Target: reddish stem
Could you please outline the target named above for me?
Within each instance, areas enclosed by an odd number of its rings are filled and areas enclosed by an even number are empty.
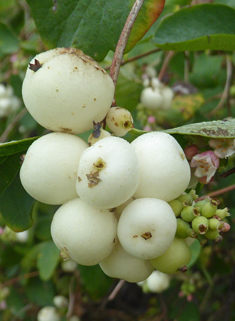
[[[126,46],[129,36],[135,21],[141,7],[144,1],[145,0],[136,0],[129,14],[123,29],[120,36],[114,55],[110,69],[110,76],[112,79],[114,83],[115,87],[116,87],[117,80],[120,68],[122,61],[122,59]]]

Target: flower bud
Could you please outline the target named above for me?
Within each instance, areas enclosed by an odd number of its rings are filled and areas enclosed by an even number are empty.
[[[219,231],[222,232],[228,232],[229,231],[231,227],[230,226],[227,222],[221,222],[221,226],[219,227]]]
[[[205,234],[207,232],[208,228],[209,225],[208,220],[206,217],[202,216],[197,216],[199,217],[194,218],[192,222],[192,227],[195,232],[201,234]]]
[[[195,155],[199,153],[199,150],[197,146],[195,145],[191,145],[187,147],[184,150],[185,155],[188,160],[191,160]]]

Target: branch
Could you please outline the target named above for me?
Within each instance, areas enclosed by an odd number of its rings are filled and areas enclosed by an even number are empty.
[[[217,191],[212,192],[206,195],[199,197],[196,201],[196,202],[202,200],[208,196],[212,197],[212,198],[222,194],[226,193],[235,189],[235,184],[230,186],[229,186],[225,188],[221,189]]]
[[[152,50],[138,55],[125,60],[122,60],[121,62],[121,66],[122,66],[130,62],[132,62],[147,56],[157,52],[161,50],[162,49],[157,48]],[[109,66],[103,69],[108,70],[111,68],[111,67],[112,66]]]
[[[5,142],[9,134],[13,129],[16,124],[22,119],[24,115],[28,112],[26,108],[24,108],[24,110],[23,108],[17,116],[16,114],[16,116],[10,124],[8,125],[3,133],[0,138],[0,143],[1,143]]]
[[[165,59],[164,60],[163,64],[158,76],[158,79],[161,81],[165,73],[169,63],[172,58],[172,57],[177,53],[173,51],[169,51],[166,55]]]
[[[117,80],[122,60],[122,59],[126,46],[129,36],[135,21],[138,14],[144,1],[145,0],[136,0],[130,12],[123,29],[118,42],[114,55],[110,69],[110,76],[112,79],[114,83],[115,87],[116,87]]]
[[[223,93],[222,94],[221,98],[218,104],[209,114],[209,116],[211,116],[220,109],[222,108],[226,100],[228,99],[229,95],[229,91],[231,83],[232,77],[233,67],[232,62],[229,56],[227,54],[226,57],[226,65],[227,73],[226,82]]]

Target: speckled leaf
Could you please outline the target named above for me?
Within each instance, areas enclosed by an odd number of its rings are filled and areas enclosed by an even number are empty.
[[[98,61],[102,61],[110,49],[114,51],[127,17],[135,0],[41,0],[27,0],[37,27],[43,41],[48,48],[61,47],[74,47],[82,50],[87,54],[91,56]],[[138,20],[132,31],[128,45],[127,51],[131,49],[135,44],[148,30],[160,14],[163,8],[165,0],[146,0],[139,14]]]
[[[156,30],[153,42],[160,48],[165,50],[184,51],[205,50],[209,49],[214,50],[235,50],[235,10],[232,8],[224,5],[216,4],[202,4],[189,7],[186,7],[164,18]]]
[[[191,135],[195,135],[202,136],[210,138],[235,138],[235,119],[232,119],[228,120],[220,120],[216,121],[204,122],[192,124],[187,125],[171,129],[165,130],[165,132],[170,134]]]

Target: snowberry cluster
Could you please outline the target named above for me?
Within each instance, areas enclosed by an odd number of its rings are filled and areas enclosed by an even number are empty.
[[[101,269],[109,276],[124,279],[131,282],[138,282],[144,280],[153,272],[154,268],[166,273],[174,273],[185,268],[191,257],[190,250],[184,239],[176,238],[177,220],[174,211],[168,203],[178,198],[186,189],[190,180],[190,167],[181,147],[173,137],[163,132],[151,132],[140,136],[131,143],[117,136],[122,136],[134,126],[130,113],[118,107],[111,107],[114,93],[114,86],[111,78],[98,64],[79,50],[58,48],[36,56],[29,65],[23,85],[23,98],[26,106],[34,118],[43,126],[53,131],[35,141],[29,148],[20,171],[21,182],[27,192],[38,201],[49,204],[61,205],[54,215],[51,227],[52,238],[61,252],[61,257],[72,260],[83,265],[91,265],[100,264]],[[91,147],[77,135],[94,127],[94,131],[89,140]],[[100,124],[105,117],[109,128],[114,132],[116,136],[111,135],[103,130]]]
[[[3,117],[7,117],[13,112],[17,110],[20,106],[20,99],[16,96],[14,94],[13,89],[10,85],[6,86],[4,84],[0,84],[0,118]]]

